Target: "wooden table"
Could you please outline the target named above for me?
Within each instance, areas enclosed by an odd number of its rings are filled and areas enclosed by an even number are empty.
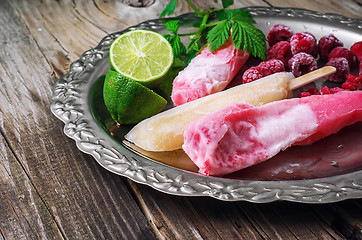
[[[123,0],[95,1],[76,0],[70,1],[1,0],[0,5],[0,134],[0,239],[194,239],[362,239],[362,200],[350,200],[329,204],[303,204],[288,202],[276,202],[265,204],[255,204],[247,202],[226,202],[204,197],[181,197],[164,194],[144,185],[137,184],[125,178],[111,173],[99,166],[92,157],[79,151],[74,142],[63,134],[63,124],[50,111],[53,84],[68,71],[70,63],[79,58],[83,52],[95,46],[104,36],[149,19],[156,18],[169,1],[154,0],[142,1]],[[362,18],[362,5],[360,0],[324,0],[316,1],[247,0],[235,2],[234,7],[259,6],[297,7],[328,13],[337,13],[352,18]],[[222,1],[194,1],[204,8],[220,7]],[[191,11],[184,1],[180,1],[175,15]]]

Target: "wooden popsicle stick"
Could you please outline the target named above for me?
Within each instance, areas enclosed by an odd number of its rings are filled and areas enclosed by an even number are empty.
[[[336,72],[336,68],[331,66],[326,66],[321,68],[303,75],[297,78],[295,78],[289,81],[287,90],[290,91],[294,90],[309,83],[313,82],[317,80],[327,76]]]

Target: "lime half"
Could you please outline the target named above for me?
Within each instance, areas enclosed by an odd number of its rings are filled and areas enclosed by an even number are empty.
[[[122,124],[135,124],[158,113],[164,108],[167,103],[165,99],[150,89],[137,82],[109,69],[106,76],[103,89],[103,96],[106,107],[114,120]]]
[[[173,63],[173,58],[172,47],[168,41],[160,34],[149,30],[132,30],[121,35],[113,42],[110,48],[110,62],[113,69],[126,77],[141,83],[143,85],[152,88],[159,84],[167,74]]]

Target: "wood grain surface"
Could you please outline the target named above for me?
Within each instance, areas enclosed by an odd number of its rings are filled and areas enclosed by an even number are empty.
[[[106,35],[147,20],[157,18],[170,0],[122,0],[94,1],[78,0],[0,0],[0,147],[0,239],[362,239],[362,200],[349,200],[336,203],[319,205],[276,202],[265,204],[256,204],[245,202],[225,202],[203,197],[181,197],[168,195],[111,173],[99,166],[92,157],[79,151],[74,142],[63,134],[64,124],[50,113],[53,86],[57,79],[67,72],[71,63],[80,57],[83,52],[95,46]],[[304,8],[320,12],[341,14],[353,18],[362,18],[362,2],[358,0],[323,0],[315,1],[247,0],[235,1],[234,8],[250,6],[271,6]],[[221,7],[221,0],[193,0],[203,9]],[[184,0],[179,0],[175,15],[192,11]]]

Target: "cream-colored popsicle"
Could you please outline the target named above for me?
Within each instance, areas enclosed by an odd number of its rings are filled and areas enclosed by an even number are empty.
[[[209,113],[214,112],[235,102],[243,102],[255,106],[259,106],[274,101],[285,99],[288,95],[290,80],[294,78],[293,74],[288,72],[278,73],[262,78],[250,83],[244,84],[198,99],[170,109],[142,121],[132,128],[130,132],[125,135],[125,139],[131,142],[141,148],[148,151],[170,151],[181,148],[184,140],[183,134],[185,129],[191,121]],[[318,69],[323,73],[313,73],[314,80],[331,73],[331,68],[327,69]],[[311,80],[307,76],[309,83]]]

